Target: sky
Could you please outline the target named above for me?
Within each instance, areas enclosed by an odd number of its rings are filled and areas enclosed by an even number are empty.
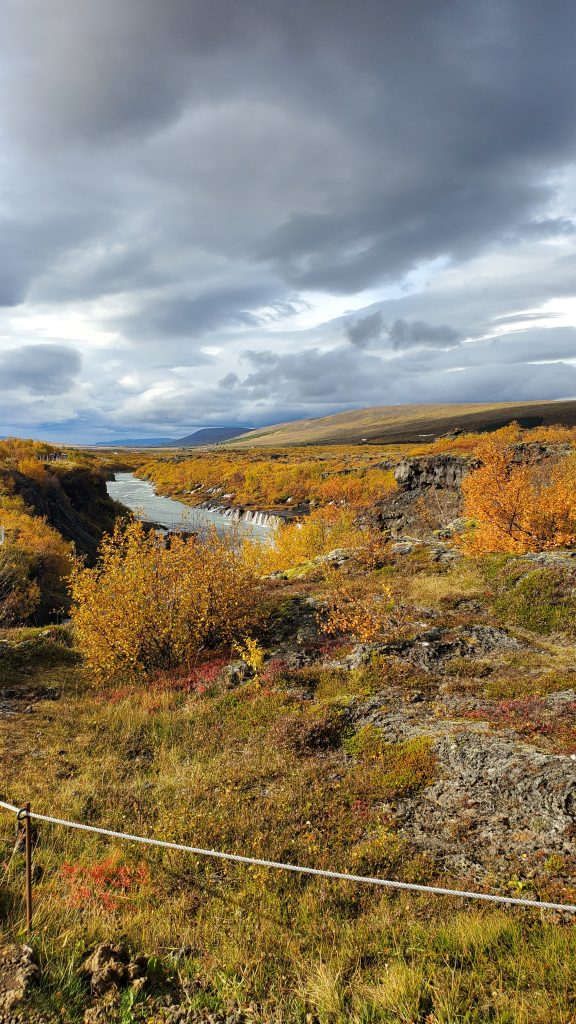
[[[132,436],[181,436],[197,426],[254,426],[363,406],[423,402],[519,401],[576,398],[576,7],[570,0],[189,0],[0,0],[0,433],[81,442]]]

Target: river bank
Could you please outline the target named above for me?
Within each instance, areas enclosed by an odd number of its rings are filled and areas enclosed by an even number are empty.
[[[218,532],[224,533],[233,528],[239,529],[244,535],[264,538],[268,529],[280,522],[280,518],[263,512],[233,508],[221,505],[215,501],[192,506],[164,495],[158,494],[150,481],[136,477],[134,473],[122,471],[115,474],[114,479],[107,481],[107,490],[110,497],[127,507],[140,519],[155,523],[168,529],[176,529],[186,532],[202,532],[214,526]]]

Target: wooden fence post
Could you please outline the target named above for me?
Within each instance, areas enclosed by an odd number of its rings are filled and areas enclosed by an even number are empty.
[[[33,903],[32,905],[32,831],[30,813],[31,805],[28,801],[24,806],[25,814],[25,881],[26,903],[26,928],[29,936],[32,931]]]

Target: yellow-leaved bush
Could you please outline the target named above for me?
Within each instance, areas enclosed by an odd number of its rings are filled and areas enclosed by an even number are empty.
[[[337,548],[363,548],[369,541],[368,533],[355,525],[355,515],[351,510],[341,509],[332,506],[315,510],[303,520],[289,523],[277,527],[268,546],[257,541],[246,541],[244,547],[245,557],[261,573],[269,573],[293,568]]]
[[[361,643],[367,643],[399,635],[407,620],[406,611],[391,588],[385,583],[374,589],[367,588],[360,583],[356,585],[352,582],[347,585],[342,583],[335,584],[326,601],[326,614],[321,620],[321,629],[328,634],[335,635],[349,634]]]
[[[178,534],[169,536],[145,528],[138,522],[122,522],[102,541],[98,564],[92,569],[76,568],[71,579],[73,622],[85,660],[98,677],[141,676],[158,669],[170,669],[193,664],[202,652],[237,642],[248,634],[258,615],[257,584],[254,574],[231,539],[220,537],[214,529],[203,538]]]
[[[513,446],[502,447],[493,439],[487,439],[475,452],[481,463],[480,467],[468,475],[463,482],[465,513],[473,525],[460,542],[468,554],[477,555],[493,552],[520,553],[576,546],[576,455],[570,454],[552,463],[546,461],[541,463],[518,462]]]

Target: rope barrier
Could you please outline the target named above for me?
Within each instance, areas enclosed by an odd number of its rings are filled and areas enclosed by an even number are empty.
[[[0,801],[0,807],[18,814],[20,809],[8,803],[6,803],[2,801]]]
[[[457,897],[507,905],[512,905],[576,913],[576,905],[562,904],[447,888],[346,873],[274,861],[190,846],[173,842],[130,834],[58,818],[20,809],[11,804],[0,801],[1,808],[26,817],[65,827],[146,845],[180,851],[227,861],[315,876],[373,885],[386,888]]]

